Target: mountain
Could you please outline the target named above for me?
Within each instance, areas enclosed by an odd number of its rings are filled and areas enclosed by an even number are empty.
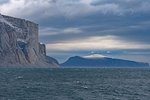
[[[2,15],[0,13],[0,67],[58,67],[58,62],[53,58],[46,56],[46,49],[45,44],[43,44],[39,43],[38,34],[39,29],[38,28],[38,24],[36,24],[30,21],[24,19],[16,18],[8,16]]]
[[[138,62],[126,60],[112,58],[104,57],[98,57],[94,58],[93,56],[84,57],[76,56],[74,57],[69,58],[66,62],[65,62],[60,65],[63,67],[148,67],[149,65],[148,63]]]

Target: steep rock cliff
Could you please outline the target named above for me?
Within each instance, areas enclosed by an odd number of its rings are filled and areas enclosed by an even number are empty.
[[[11,66],[24,66],[29,67],[27,66],[40,67],[56,67],[58,66],[58,62],[54,59],[48,59],[48,57],[46,55],[46,48],[44,44],[40,44],[38,38],[38,24],[22,19],[6,16],[0,14],[0,66],[4,67]]]

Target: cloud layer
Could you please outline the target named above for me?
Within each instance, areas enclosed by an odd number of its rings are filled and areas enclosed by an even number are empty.
[[[99,50],[99,49],[108,51],[117,50],[138,50],[140,51],[139,55],[144,56],[143,54],[144,50],[150,50],[150,9],[150,0],[0,0],[0,13],[9,15],[17,17],[25,18],[34,21],[40,25],[40,38],[41,42],[47,43],[48,53],[50,54],[54,53],[56,57],[56,53],[62,54],[66,50],[69,54],[63,54],[63,55],[81,54],[82,56],[83,52],[82,51],[86,52]],[[118,55],[121,56],[126,55],[123,53]],[[74,53],[77,52],[79,53]]]
[[[8,14],[16,16],[25,17],[29,17],[41,14],[41,16],[37,16],[37,18],[40,17],[60,16],[69,17],[74,17],[79,16],[77,17],[89,15],[92,13],[107,14],[123,15],[136,13],[141,12],[149,13],[148,12],[150,7],[148,5],[150,4],[150,0],[145,1],[141,0],[122,0],[124,1],[118,0],[77,0],[69,0],[65,1],[61,0],[1,0],[0,2],[1,8],[0,6],[1,13]],[[23,12],[25,13],[22,13]]]

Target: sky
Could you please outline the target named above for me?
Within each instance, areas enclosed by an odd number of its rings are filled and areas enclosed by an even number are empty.
[[[85,56],[93,54],[98,54],[109,57],[126,59],[145,62],[150,62],[150,4],[150,0],[0,0],[0,13],[3,14],[16,17],[23,18],[33,21],[39,24],[39,38],[40,42],[45,43],[47,48],[47,54],[52,57],[56,58],[59,62],[63,62],[72,56]]]

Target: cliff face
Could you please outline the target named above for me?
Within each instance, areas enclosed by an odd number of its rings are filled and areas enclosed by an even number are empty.
[[[26,66],[45,67],[54,67],[58,66],[58,62],[54,59],[49,60],[46,55],[46,49],[44,44],[40,44],[38,38],[38,25],[32,22],[22,19],[15,18],[7,16],[1,15],[0,16],[0,66],[4,67],[7,66]]]

